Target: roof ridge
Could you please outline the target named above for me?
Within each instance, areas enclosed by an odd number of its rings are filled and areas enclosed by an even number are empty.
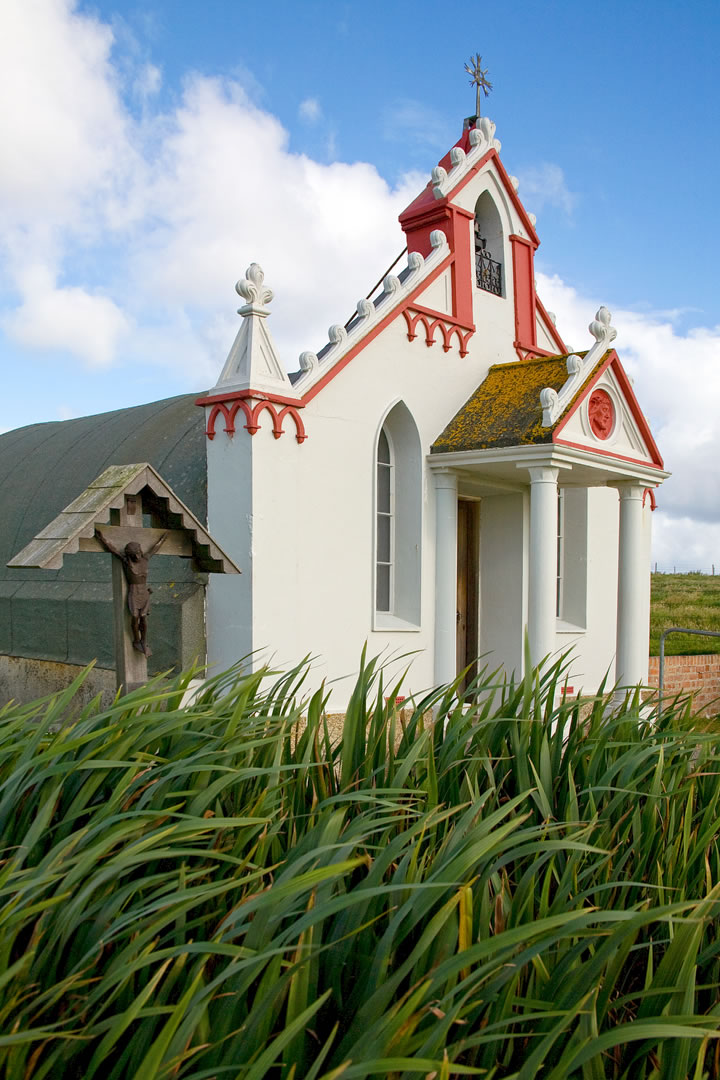
[[[570,351],[566,353],[553,354],[548,356],[539,356],[527,357],[521,360],[508,361],[491,365],[490,370],[501,368],[518,368],[551,361],[566,360],[571,356],[577,356],[584,358],[589,350],[581,351]]]

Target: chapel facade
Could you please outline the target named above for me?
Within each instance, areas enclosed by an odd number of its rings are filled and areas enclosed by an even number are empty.
[[[278,356],[269,326],[272,294],[255,262],[239,283],[241,326],[216,385],[205,394],[141,407],[143,417],[161,417],[164,435],[143,420],[130,436],[112,442],[107,431],[122,431],[121,413],[31,428],[0,436],[0,495],[13,471],[3,466],[23,443],[35,454],[51,440],[98,440],[73,479],[80,490],[108,464],[147,460],[172,484],[241,570],[240,577],[203,579],[186,571],[161,595],[176,657],[204,656],[218,671],[247,656],[247,664],[295,662],[310,652],[333,689],[332,707],[342,709],[365,641],[371,654],[412,655],[408,687],[415,692],[451,680],[478,657],[509,675],[523,672],[525,635],[533,664],[571,649],[570,692],[593,691],[606,676],[624,686],[647,679],[651,512],[657,487],[668,474],[613,343],[616,333],[605,307],[590,322],[587,350],[570,351],[535,291],[534,258],[540,239],[502,162],[494,125],[484,117],[471,122],[399,220],[407,240],[406,266],[385,276],[380,292],[359,301],[352,320],[331,325],[324,347],[300,353],[299,369],[288,375],[287,357]],[[48,582],[7,569],[0,590],[0,679],[3,660],[52,659],[47,639],[41,649],[32,644],[32,605]],[[91,660],[92,642],[70,644],[72,590],[54,608],[58,628],[65,618],[66,653],[52,662],[70,664]],[[32,537],[33,510],[17,482],[13,490],[19,507],[12,538],[0,538],[7,558]],[[71,557],[52,584],[85,581],[81,562],[72,576]],[[44,491],[43,521],[53,516],[51,484]]]
[[[302,352],[299,371],[289,377],[266,327],[271,294],[256,263],[238,285],[243,323],[216,387],[197,401],[207,412],[208,523],[236,561],[251,553],[243,579],[209,583],[208,653],[221,666],[237,655],[239,634],[245,652],[271,645],[281,658],[297,657],[309,649],[323,658],[331,679],[352,671],[364,640],[372,653],[416,653],[411,670],[415,688],[450,681],[479,655],[508,674],[522,672],[526,630],[533,664],[572,648],[570,682],[578,689],[595,689],[606,674],[626,686],[647,678],[649,603],[650,518],[655,488],[668,474],[613,344],[616,332],[604,307],[589,324],[589,349],[571,353],[535,291],[534,256],[540,239],[501,160],[493,122],[483,117],[470,125],[399,220],[407,238],[407,265],[398,275],[387,274],[379,295],[359,301],[351,322],[330,326],[328,343],[317,353]]]

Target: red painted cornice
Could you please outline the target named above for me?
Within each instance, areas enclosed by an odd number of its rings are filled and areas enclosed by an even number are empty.
[[[554,429],[552,437],[553,443],[575,447],[580,445],[560,438],[561,433],[580,406],[587,398],[605,371],[610,368],[615,376],[640,433],[651,457],[653,467],[664,470],[664,463],[647,421],[640,407],[628,377],[615,350],[611,349],[606,359],[581,391],[572,406]],[[593,452],[647,466],[647,463],[615,453],[611,450],[605,450],[593,447]],[[580,448],[587,450],[587,444]]]

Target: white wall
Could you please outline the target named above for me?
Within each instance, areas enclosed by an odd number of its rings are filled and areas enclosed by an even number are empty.
[[[587,502],[587,569],[586,630],[573,631],[565,625],[558,626],[557,645],[559,653],[572,649],[568,678],[576,694],[581,691],[591,692],[596,689],[608,670],[610,686],[614,680],[617,603],[617,573],[619,512],[617,490],[610,488],[589,488]]]
[[[253,577],[253,559],[251,440],[238,415],[236,434],[231,439],[223,432],[224,425],[219,419],[214,440],[206,439],[208,476],[208,530],[241,570],[241,576],[210,574],[207,590],[207,644],[208,660],[211,670],[224,670],[253,650],[251,608]]]

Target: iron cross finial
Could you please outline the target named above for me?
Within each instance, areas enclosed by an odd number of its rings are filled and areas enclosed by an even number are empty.
[[[476,54],[474,58],[471,57],[469,63],[465,63],[465,69],[467,73],[471,75],[470,84],[476,86],[476,115],[478,118],[481,114],[480,101],[481,90],[488,96],[493,87],[487,78],[488,69],[481,69],[482,58],[480,54]]]

